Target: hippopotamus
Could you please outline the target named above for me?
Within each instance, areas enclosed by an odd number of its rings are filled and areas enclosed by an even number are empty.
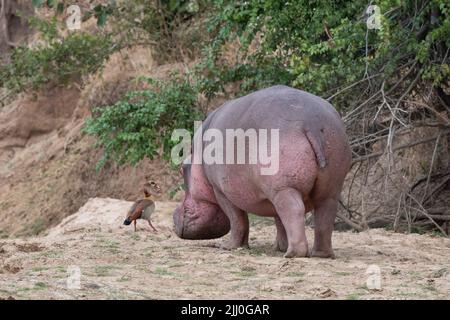
[[[279,129],[279,157],[278,170],[273,174],[262,174],[260,169],[266,164],[260,162],[231,164],[217,163],[196,163],[192,161],[193,153],[188,156],[181,167],[185,188],[184,200],[178,205],[173,214],[175,232],[181,239],[212,239],[221,237],[230,232],[229,240],[221,246],[225,249],[235,249],[248,246],[249,236],[249,222],[248,213],[266,217],[274,217],[277,235],[276,233],[275,249],[285,252],[284,257],[311,257],[334,258],[332,246],[332,234],[343,182],[351,166],[351,152],[344,126],[340,116],[331,104],[317,96],[291,87],[279,85],[259,90],[247,95],[227,102],[209,114],[202,124],[203,129],[214,129],[226,135],[227,129]],[[313,210],[314,221],[314,242],[312,250],[309,249],[305,231],[305,214]],[[233,151],[224,147],[224,154]],[[194,139],[202,133],[197,130]],[[209,142],[202,141],[204,148]]]

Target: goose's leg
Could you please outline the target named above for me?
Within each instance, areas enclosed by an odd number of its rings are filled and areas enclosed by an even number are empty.
[[[148,222],[150,226],[153,230],[153,231],[157,232],[157,230],[152,224],[150,220],[148,220]]]

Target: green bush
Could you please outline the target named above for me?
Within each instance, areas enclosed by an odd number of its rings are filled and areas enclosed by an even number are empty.
[[[92,118],[88,119],[83,132],[96,136],[99,144],[104,148],[104,155],[98,165],[100,168],[110,157],[121,164],[128,163],[135,164],[145,157],[153,158],[162,147],[166,160],[170,155],[170,151],[174,144],[171,140],[172,130],[180,128],[193,129],[194,121],[201,119],[202,115],[196,107],[198,90],[184,78],[176,77],[169,81],[161,81],[149,79],[145,79],[150,87],[147,89],[128,93],[124,98],[113,105],[94,109]]]
[[[19,47],[14,49],[12,53],[8,64],[0,65],[0,86],[5,87],[15,92],[19,92],[29,89],[36,90],[40,88],[44,85],[54,86],[67,84],[71,81],[79,80],[80,77],[96,71],[103,66],[103,63],[116,48],[112,41],[111,37],[107,35],[97,35],[81,32],[70,33],[66,38],[59,38],[57,34],[56,25],[56,20],[48,21],[41,21],[36,19],[32,19],[31,23],[41,31],[46,42],[33,48],[25,47]]]
[[[201,67],[203,90],[211,96],[224,89],[227,83],[241,81],[241,94],[273,84],[287,84],[314,93],[323,97],[328,97],[349,85],[366,77],[381,74],[378,78],[373,80],[368,93],[384,82],[386,91],[398,82],[399,69],[411,66],[414,61],[418,62],[410,76],[402,82],[407,87],[419,73],[424,81],[431,80],[436,87],[442,86],[450,73],[448,51],[450,40],[449,2],[442,0],[403,1],[393,0],[377,1],[381,15],[381,29],[369,30],[366,25],[366,15],[367,1],[305,1],[258,0],[240,1],[217,0],[209,21],[209,30],[213,41],[205,49],[205,59]],[[237,39],[242,44],[237,64],[229,65],[223,63],[223,45]],[[358,96],[354,90],[344,92],[333,102],[340,109],[350,108]],[[259,37],[259,46],[251,49],[249,45]]]

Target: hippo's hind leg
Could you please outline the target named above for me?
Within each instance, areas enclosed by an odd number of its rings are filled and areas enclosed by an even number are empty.
[[[248,247],[249,233],[249,221],[247,213],[238,208],[233,204],[220,192],[215,190],[215,195],[219,205],[224,212],[228,218],[230,222],[230,237],[229,241],[221,245],[221,248],[225,249],[230,250],[236,249],[240,247]]]
[[[335,217],[336,217],[338,201],[333,198],[329,198],[323,201],[319,201],[315,207],[314,214],[314,232],[315,236],[314,240],[314,244],[311,256],[313,257],[330,258],[334,258],[334,254],[332,248],[332,234],[334,227]]]
[[[284,227],[281,220],[278,216],[275,216],[275,223],[277,231],[276,239],[274,247],[274,249],[279,251],[286,252],[288,247],[288,242],[285,228]]]
[[[305,207],[300,193],[296,190],[291,188],[287,188],[277,192],[272,201],[277,213],[280,218],[286,232],[288,243],[288,247],[285,256],[286,258],[297,257],[306,257],[308,254],[308,245],[305,232]]]

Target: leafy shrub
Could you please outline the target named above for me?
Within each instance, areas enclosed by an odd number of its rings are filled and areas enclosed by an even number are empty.
[[[122,164],[127,162],[135,164],[145,157],[153,158],[163,146],[164,156],[168,159],[173,144],[171,140],[172,130],[179,128],[193,129],[194,121],[200,119],[202,115],[196,108],[198,90],[184,78],[176,77],[169,81],[161,81],[150,79],[145,79],[150,88],[129,93],[121,100],[111,106],[96,108],[93,112],[94,116],[86,121],[84,132],[98,137],[98,144],[104,148],[104,155],[98,165],[100,167],[111,158]]]
[[[111,37],[107,35],[97,35],[81,32],[70,33],[67,37],[63,38],[58,37],[56,20],[47,21],[43,21],[33,18],[30,23],[41,31],[46,42],[33,48],[25,47],[19,47],[14,49],[11,55],[10,64],[0,65],[0,85],[13,91],[18,92],[29,89],[35,90],[40,88],[44,85],[64,85],[71,81],[76,80],[83,76],[96,71],[103,66],[103,63],[116,48],[113,44]]]

